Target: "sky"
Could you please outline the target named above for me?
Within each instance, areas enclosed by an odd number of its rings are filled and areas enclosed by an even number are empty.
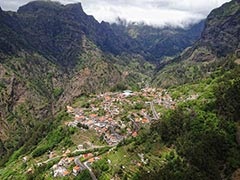
[[[84,10],[87,14],[92,15],[100,22],[105,21],[112,23],[112,22],[116,22],[118,18],[126,20],[127,22],[131,22],[144,23],[150,25],[159,27],[168,25],[175,26],[184,27],[197,22],[207,17],[211,10],[220,6],[224,3],[230,0],[57,0],[63,4],[65,4],[81,2]],[[29,2],[31,0],[0,0],[0,5],[2,9],[16,11],[18,7],[23,5]]]

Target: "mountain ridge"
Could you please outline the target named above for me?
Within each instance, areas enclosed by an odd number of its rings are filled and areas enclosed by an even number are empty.
[[[54,29],[54,27],[59,30],[68,31],[71,33],[70,29],[63,28],[67,25],[79,35],[72,37],[67,37],[73,40],[80,38],[80,34],[83,33],[105,52],[114,54],[115,55],[119,55],[123,52],[130,53],[141,53],[148,61],[157,62],[164,56],[163,52],[167,49],[163,49],[163,45],[159,46],[152,50],[148,47],[144,47],[145,41],[154,42],[154,38],[158,38],[160,42],[166,34],[169,37],[162,43],[169,44],[169,53],[173,47],[172,44],[176,43],[176,50],[167,55],[174,55],[192,44],[194,40],[198,38],[201,32],[202,25],[199,26],[197,32],[194,30],[185,33],[188,35],[193,33],[193,35],[184,37],[181,33],[185,30],[177,28],[175,29],[169,28],[175,33],[181,32],[178,35],[184,38],[183,42],[175,43],[175,37],[170,35],[170,36],[165,33],[157,35],[159,31],[164,31],[164,29],[158,28],[152,28],[148,26],[144,26],[137,30],[138,26],[133,27],[138,31],[141,31],[147,28],[155,33],[148,38],[148,34],[144,33],[140,36],[146,36],[146,40],[142,39],[137,41],[128,34],[123,31],[117,31],[115,30],[123,28],[117,25],[113,26],[105,22],[98,23],[93,17],[86,14],[83,10],[81,4],[77,4],[63,5],[56,2],[42,1],[33,1],[19,8],[19,9],[11,19],[15,19],[16,16],[20,15],[17,19],[17,21],[22,22],[24,39],[28,39],[28,43],[32,45],[36,50],[36,48],[42,51],[43,47],[39,47],[39,43],[47,43],[50,47],[51,52],[46,51],[45,53],[50,53],[56,51],[59,53],[63,50],[57,49],[57,45],[53,46],[51,41],[57,41],[55,40],[41,42],[33,33],[34,31],[38,32],[38,29],[47,35],[49,33],[56,36],[56,35],[60,36],[59,32],[48,32],[44,26],[54,26],[49,29]],[[154,54],[154,53],[160,55],[150,57],[149,54]],[[48,20],[47,24],[43,18]],[[63,26],[58,25],[63,23]],[[52,16],[45,16],[48,14]],[[190,36],[192,39],[188,40]],[[25,13],[26,17],[23,17]],[[29,32],[29,35],[25,34]],[[78,30],[75,28],[78,27]],[[47,38],[51,38],[51,36]]]
[[[231,97],[238,86],[237,80],[232,81],[231,77],[237,74],[234,70],[235,51],[238,47],[235,42],[228,41],[233,37],[238,43],[239,21],[239,1],[235,0],[213,11],[208,18],[202,36],[200,37],[205,21],[199,23],[187,29],[162,28],[162,29],[146,26],[110,24],[106,22],[97,22],[93,16],[88,16],[83,10],[80,4],[64,5],[48,1],[35,1],[19,8],[18,12],[12,12],[0,11],[0,126],[0,164],[7,166],[0,174],[4,171],[7,178],[20,174],[8,169],[15,161],[24,165],[17,167],[23,171],[30,165],[21,161],[24,155],[37,157],[52,149],[61,147],[63,143],[68,145],[72,143],[70,138],[77,130],[69,128],[63,123],[71,118],[66,112],[65,106],[80,100],[79,104],[87,109],[87,114],[92,113],[92,106],[89,102],[93,94],[102,94],[107,91],[120,91],[128,89],[141,92],[141,96],[133,97],[133,105],[122,108],[127,113],[115,120],[125,121],[131,126],[132,117],[141,118],[147,114],[142,108],[146,107],[154,113],[155,96],[150,96],[151,102],[147,101],[146,97],[149,91],[156,95],[159,103],[165,98],[169,99],[168,91],[172,92],[173,98],[179,100],[179,107],[174,107],[177,111],[166,112],[158,105],[157,112],[162,113],[164,118],[150,125],[151,134],[143,133],[148,128],[140,130],[140,136],[123,142],[116,149],[126,148],[126,152],[146,152],[151,148],[151,143],[158,148],[163,146],[167,153],[163,156],[156,151],[147,155],[158,165],[149,169],[144,169],[140,174],[147,177],[145,170],[167,171],[177,164],[180,172],[184,172],[185,168],[191,172],[205,177],[207,170],[201,167],[196,155],[198,148],[195,144],[195,138],[188,138],[189,132],[193,133],[196,127],[204,130],[194,134],[201,144],[200,153],[206,152],[205,145],[211,146],[209,157],[214,166],[208,166],[215,172],[206,177],[215,177],[214,173],[221,177],[222,170],[219,165],[228,166],[230,172],[236,168],[233,161],[229,162],[224,158],[210,154],[215,151],[215,139],[221,143],[220,153],[227,154],[224,148],[224,143],[231,138],[231,142],[234,146],[231,158],[238,157],[236,144],[233,139],[235,125],[231,122],[227,124],[221,114],[225,115],[220,106],[224,106],[225,94]],[[52,162],[45,166],[33,167],[34,171],[29,176],[48,170]],[[158,95],[152,88],[143,88],[149,86],[172,87]],[[185,137],[189,149],[194,153],[188,158],[188,151],[179,145],[185,143]],[[227,82],[231,80],[233,84],[221,84],[222,73],[226,73]],[[213,95],[213,87],[222,87],[220,95]],[[226,24],[219,35],[213,28]],[[137,168],[145,165],[144,156],[140,155],[141,161]],[[128,132],[123,123],[123,132],[117,128],[118,133]],[[118,171],[120,175],[126,173],[121,166]],[[191,100],[189,102],[182,101],[181,96]],[[209,165],[202,155],[200,160]],[[127,116],[129,111],[133,109],[133,115]],[[209,127],[215,127],[216,131],[209,131]],[[173,85],[185,84],[175,89]],[[168,164],[159,166],[160,162],[168,162]],[[215,96],[221,103],[215,104]],[[225,165],[215,161],[217,160],[226,162]],[[221,49],[226,49],[226,53],[221,54]],[[200,84],[187,84],[200,81]],[[177,173],[169,176],[179,177]],[[233,108],[238,107],[236,100]],[[197,40],[193,46],[185,49]],[[145,137],[152,139],[149,143]],[[97,112],[102,116],[104,111]],[[227,102],[230,110],[231,102]],[[197,108],[190,111],[189,107]],[[220,115],[215,112],[219,109]],[[221,38],[225,40],[222,45]],[[49,145],[48,139],[52,139]],[[214,78],[221,83],[218,84]],[[208,92],[199,91],[203,89]],[[205,132],[206,136],[201,137]],[[231,17],[227,17],[229,12]],[[194,170],[190,171],[193,166]],[[218,130],[222,132],[218,134]]]
[[[240,5],[239,1],[233,0],[212,11],[206,20],[205,27],[199,40],[195,43],[189,48],[184,51],[178,56],[167,62],[160,63],[160,70],[155,77],[152,84],[158,85],[169,86],[183,84],[187,82],[193,82],[205,77],[211,76],[212,73],[219,68],[225,68],[227,69],[232,66],[232,61],[236,60],[237,56],[236,52],[238,51],[240,43],[239,34],[240,30],[239,21],[240,9]]]

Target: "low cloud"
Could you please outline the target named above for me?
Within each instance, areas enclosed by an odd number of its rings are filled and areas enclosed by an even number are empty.
[[[195,23],[207,17],[211,10],[221,5],[228,0],[203,0],[199,1],[187,0],[133,0],[130,1],[126,0],[104,0],[100,1],[92,0],[82,0],[83,7],[87,13],[93,15],[98,21],[102,21],[115,22],[117,18],[124,19],[130,22],[143,22],[149,25],[158,26],[163,26],[168,25],[184,27],[190,24]]]
[[[133,22],[144,23],[149,25],[158,26],[163,26],[168,25],[184,27],[190,24],[198,22],[202,19],[206,18],[210,11],[215,8],[230,0],[203,0],[199,1],[187,0],[133,0],[84,0],[81,1],[77,0],[60,0],[60,2],[64,4],[81,2],[84,10],[88,14],[93,15],[99,22],[104,21],[111,22],[115,22],[118,18],[126,20],[128,22]],[[20,6],[30,1],[26,0],[1,0],[0,5],[3,9],[8,10],[16,10]]]

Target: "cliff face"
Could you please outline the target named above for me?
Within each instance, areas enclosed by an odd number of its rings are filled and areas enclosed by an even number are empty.
[[[212,11],[209,15],[206,20],[205,27],[202,33],[201,37],[198,42],[194,44],[192,48],[185,53],[182,54],[181,60],[190,59],[194,61],[200,62],[205,61],[211,61],[217,58],[226,56],[233,53],[240,48],[240,26],[239,22],[240,16],[240,4],[239,0],[233,0],[233,1],[226,3],[219,8]]]
[[[234,53],[236,49],[240,48],[240,26],[239,22],[240,16],[240,2],[235,0],[225,4],[221,7],[212,11],[208,17],[207,19],[205,28],[202,34],[201,40],[200,40],[198,45],[201,46],[205,46],[209,47],[212,52],[216,55],[220,57],[221,56],[225,56],[231,53]]]
[[[205,23],[205,27],[200,38],[192,47],[185,50],[181,55],[169,62],[165,63],[161,63],[160,69],[157,75],[154,77],[153,84],[157,85],[166,86],[181,84],[188,82],[193,82],[202,78],[208,76],[218,68],[229,68],[232,60],[234,60],[235,56],[239,56],[238,54],[240,46],[240,26],[239,22],[240,16],[240,4],[239,0],[233,0],[212,11],[207,18]],[[227,56],[233,56],[230,58]]]
[[[70,67],[75,65],[76,61],[74,60],[81,51],[81,46],[82,36],[85,35],[91,39],[93,36],[90,31],[94,31],[97,27],[98,23],[94,18],[85,14],[82,9],[81,4],[77,4],[69,5],[64,6],[58,3],[44,2],[37,2],[28,3],[26,6],[20,7],[17,13],[17,17],[21,23],[21,26],[23,30],[24,37],[28,42],[33,50],[47,57],[49,57],[55,62],[61,65]]]

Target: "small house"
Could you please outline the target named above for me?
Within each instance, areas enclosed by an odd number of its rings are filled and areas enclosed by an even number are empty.
[[[127,97],[132,95],[134,93],[130,90],[126,90],[124,91],[123,92],[123,96]]]
[[[80,171],[81,171],[81,168],[79,166],[75,166],[74,168],[73,166],[73,175],[76,176],[77,176]]]

